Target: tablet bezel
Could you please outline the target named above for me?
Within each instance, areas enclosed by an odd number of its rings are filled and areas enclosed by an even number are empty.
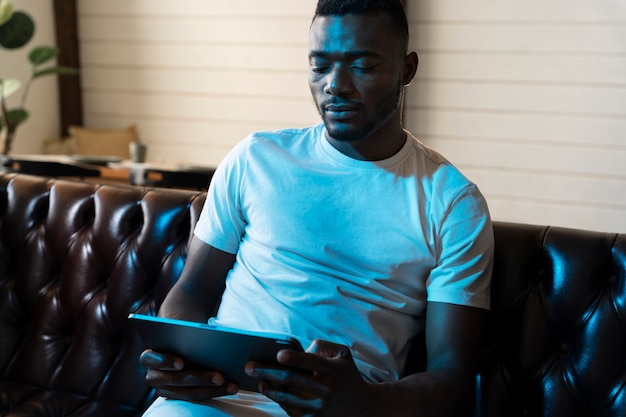
[[[246,374],[244,370],[245,364],[249,361],[277,364],[276,355],[281,349],[303,350],[301,344],[294,338],[288,335],[263,332],[248,331],[222,327],[211,324],[164,318],[140,314],[129,314],[129,320],[133,328],[136,329],[148,347],[158,352],[170,353],[183,359],[188,366],[219,371],[224,375],[226,381],[238,383],[240,389],[252,391],[258,391],[259,380]]]

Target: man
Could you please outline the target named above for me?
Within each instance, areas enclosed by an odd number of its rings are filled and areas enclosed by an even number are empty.
[[[493,237],[486,204],[476,187],[439,154],[423,145],[401,126],[402,94],[415,75],[418,60],[415,52],[407,53],[408,31],[403,8],[396,0],[320,0],[309,32],[309,84],[323,123],[309,128],[255,133],[238,145],[219,166],[210,186],[206,204],[197,226],[184,271],[159,310],[160,316],[206,322],[219,306],[214,322],[225,326],[292,334],[308,349],[306,353],[283,350],[277,356],[280,366],[248,362],[246,372],[261,379],[260,394],[239,391],[237,386],[211,370],[187,369],[180,358],[147,350],[141,360],[149,369],[147,379],[162,395],[146,414],[150,416],[367,416],[464,415],[471,407],[476,357],[489,300]],[[423,372],[406,375],[404,367],[413,337],[425,330],[428,368]]]

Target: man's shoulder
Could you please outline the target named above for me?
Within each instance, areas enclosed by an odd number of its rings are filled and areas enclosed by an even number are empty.
[[[297,128],[288,128],[273,130],[258,131],[253,133],[247,138],[248,142],[267,142],[284,143],[288,144],[299,139],[305,139],[309,137],[314,137],[323,134],[323,123],[315,125]]]
[[[422,159],[422,163],[426,171],[426,175],[434,175],[443,176],[450,179],[450,176],[455,177],[462,182],[469,182],[462,172],[439,151],[425,144],[409,132],[408,131],[416,157]]]
[[[418,155],[420,155],[426,160],[435,165],[440,165],[453,166],[447,159],[445,156],[435,149],[429,146],[424,143],[419,139],[410,131],[406,130],[409,139],[412,141],[413,149],[415,149]]]
[[[252,161],[264,161],[270,159],[277,161],[281,155],[290,160],[309,153],[311,147],[323,133],[323,125],[313,125],[308,127],[258,131],[251,133],[232,148],[228,153],[220,165],[223,166],[249,166]]]
[[[456,165],[451,162],[441,153],[437,150],[427,145],[422,142],[409,132],[410,137],[413,141],[414,157],[418,159],[418,165],[422,167],[421,178],[422,184],[430,189],[433,193],[433,197],[437,196],[447,201],[451,201],[455,199],[463,193],[480,194],[476,186]]]

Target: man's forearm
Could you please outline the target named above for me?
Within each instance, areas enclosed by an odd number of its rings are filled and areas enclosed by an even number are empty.
[[[438,369],[410,375],[396,382],[372,384],[371,391],[372,407],[368,417],[378,417],[382,416],[395,417],[450,416],[459,417],[471,415],[473,406],[475,384],[473,375],[466,372],[449,369]]]
[[[182,320],[201,322],[206,322],[210,316],[214,308],[214,303],[207,302],[208,300],[203,297],[199,297],[197,292],[189,291],[181,285],[175,285],[168,294],[161,306],[158,313],[159,316]]]

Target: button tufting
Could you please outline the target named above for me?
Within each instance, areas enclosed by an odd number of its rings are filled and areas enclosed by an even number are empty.
[[[560,347],[560,350],[561,354],[565,354],[570,350],[570,346],[567,342],[563,342]]]

